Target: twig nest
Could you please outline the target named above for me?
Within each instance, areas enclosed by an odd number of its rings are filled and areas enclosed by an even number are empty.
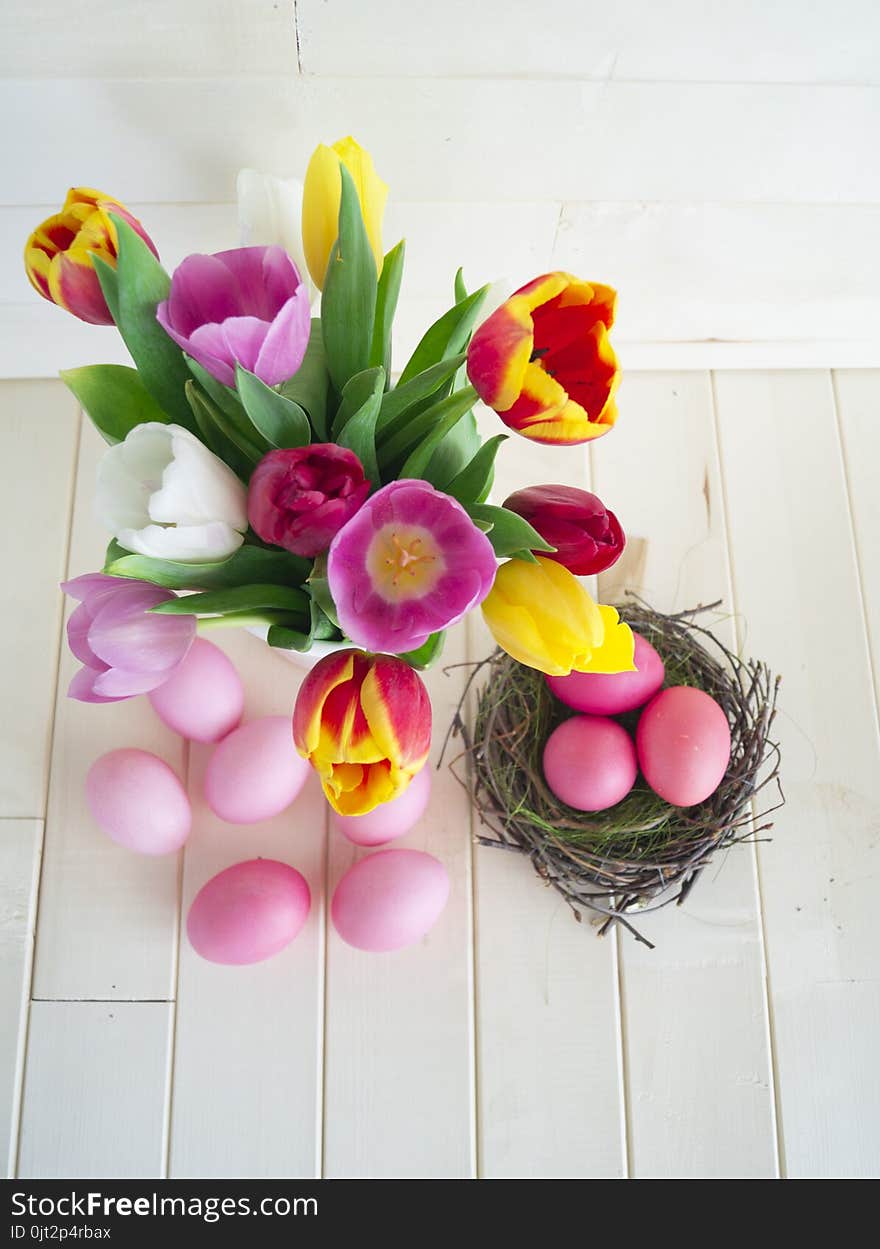
[[[740,659],[694,618],[711,607],[666,616],[636,599],[618,608],[622,618],[654,649],[664,665],[666,686],[699,689],[716,702],[726,723],[714,726],[725,739],[729,728],[730,749],[720,782],[710,795],[690,806],[673,806],[648,785],[641,771],[623,799],[602,810],[577,809],[571,794],[553,793],[543,767],[544,751],[556,730],[577,713],[555,697],[541,673],[523,666],[500,650],[478,665],[468,686],[483,672],[487,676],[479,691],[472,735],[468,734],[460,709],[453,728],[465,738],[465,752],[451,766],[469,789],[485,830],[477,839],[481,844],[513,850],[528,856],[538,874],[564,896],[579,920],[585,907],[604,917],[600,934],[617,921],[650,946],[626,916],[683,900],[717,849],[754,838],[772,825],[760,822],[784,801],[778,781],[779,745],[770,739],[779,682],[762,661]],[[764,811],[752,810],[756,794],[775,780],[780,800]],[[633,733],[640,713],[635,709],[612,722]],[[466,776],[455,766],[463,757],[467,762]]]

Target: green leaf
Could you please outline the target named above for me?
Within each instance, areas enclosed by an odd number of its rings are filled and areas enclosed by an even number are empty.
[[[332,423],[332,437],[336,440],[346,425],[365,404],[372,401],[378,392],[380,404],[382,398],[386,377],[383,366],[379,366],[366,369],[352,377],[346,384],[342,392],[340,404]]]
[[[190,372],[201,388],[221,410],[241,423],[244,418],[244,411],[241,403],[235,392],[212,376],[199,362],[184,353],[184,359]]]
[[[279,549],[271,549],[245,544],[225,560],[199,564],[161,560],[129,552],[113,540],[108,547],[103,571],[110,575],[140,579],[171,589],[218,589],[243,585],[271,583],[275,585],[300,586],[310,573],[311,561]]]
[[[280,649],[295,650],[299,652],[305,652],[309,650],[313,640],[311,630],[304,632],[284,625],[274,624],[269,627],[266,641],[270,646]]]
[[[466,506],[473,503],[479,503],[484,500],[492,484],[495,458],[502,443],[507,440],[508,435],[498,434],[487,440],[479,449],[467,465],[443,488],[450,495]]]
[[[439,489],[445,490],[450,481],[466,466],[479,450],[481,442],[474,414],[470,410],[444,437],[435,449],[425,471],[426,478]]]
[[[197,422],[200,435],[211,450],[227,463],[246,483],[254,467],[268,448],[267,444],[259,446],[240,431],[234,421],[200,389],[193,378],[186,383],[185,393]]]
[[[329,433],[327,418],[327,397],[329,380],[320,319],[312,318],[309,343],[302,363],[296,374],[280,386],[279,393],[299,405],[308,414],[316,441],[327,442]]]
[[[274,448],[295,448],[309,445],[311,438],[311,429],[308,417],[300,405],[271,388],[255,375],[238,364],[236,371],[238,392],[247,415],[258,433]]]
[[[258,610],[275,610],[305,614],[309,608],[309,597],[303,590],[292,587],[270,583],[243,585],[188,595],[158,604],[150,610],[158,614],[181,615],[225,614]]]
[[[378,284],[375,260],[368,239],[354,182],[347,168],[340,162],[341,192],[339,219],[339,235],[331,251],[323,287],[321,306],[321,324],[329,374],[337,390],[341,392],[347,381],[369,365],[376,305]]]
[[[372,390],[366,394],[366,383],[360,383],[365,374],[359,374],[349,382],[343,392],[340,413],[348,402],[349,388],[355,386],[357,397],[365,397],[355,412],[347,419],[336,440],[340,446],[350,449],[360,460],[366,477],[375,489],[382,483],[376,447],[376,424],[380,409],[385,377],[384,369],[380,367],[366,371],[372,376]]]
[[[385,369],[386,377],[390,377],[391,367],[392,328],[403,274],[405,250],[405,240],[401,240],[385,257],[378,283],[372,342],[370,352],[369,363],[374,366],[382,365]]]
[[[556,548],[546,542],[526,520],[517,514],[505,508],[481,503],[475,503],[466,506],[469,515],[477,522],[490,522],[492,527],[487,533],[496,555],[500,557],[514,556],[522,558],[521,551],[554,551]]]
[[[311,634],[314,639],[324,641],[341,640],[343,634],[337,624],[327,616],[317,602],[313,599],[310,604],[311,626]]]
[[[460,266],[456,273],[454,281],[454,296],[457,304],[466,299],[468,293],[463,278],[463,270]]]
[[[116,323],[146,388],[172,419],[194,432],[196,427],[183,392],[190,375],[182,352],[156,320],[157,305],[168,297],[170,278],[146,243],[126,221],[111,213],[118,237],[118,260],[115,274],[117,291]]]
[[[119,306],[118,281],[115,267],[111,265],[95,253],[91,251],[90,255],[93,267],[97,275],[107,305],[115,324],[119,326]]]
[[[424,669],[429,667],[434,663],[441,653],[444,645],[446,634],[444,630],[431,634],[422,646],[412,651],[401,654],[399,657],[417,669]]]
[[[473,405],[477,396],[472,387],[468,386],[448,397],[437,401],[413,416],[402,430],[390,437],[380,445],[380,464],[384,466],[408,454],[430,436],[432,452],[444,435]],[[439,437],[434,436],[442,425]],[[448,420],[453,413],[455,420]]]
[[[92,365],[60,372],[61,378],[77,399],[93,423],[109,444],[121,442],[131,430],[140,424],[148,422],[168,423],[169,417],[146,389],[137,371],[126,366],[114,365]]]
[[[401,478],[422,478],[436,485],[429,473],[429,467],[436,450],[470,411],[470,405],[464,392],[459,392],[459,396],[453,396],[444,402],[444,410],[441,416],[435,421],[431,430],[408,456],[397,475]]]
[[[489,289],[488,284],[458,302],[427,330],[403,371],[398,384],[404,384],[430,366],[462,352],[465,348],[481,306]]]
[[[308,581],[307,588],[313,600],[321,610],[322,614],[339,630],[340,629],[336,607],[329,589],[329,583],[326,576],[315,576],[313,572]],[[316,560],[316,569],[319,564]]]
[[[424,370],[404,385],[398,385],[383,395],[382,406],[377,428],[381,431],[383,438],[390,437],[403,429],[412,415],[419,410],[424,401],[436,393],[445,382],[449,381],[466,358],[464,353]]]

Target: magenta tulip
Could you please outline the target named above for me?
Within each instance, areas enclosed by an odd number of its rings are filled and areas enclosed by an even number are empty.
[[[335,535],[363,504],[370,490],[361,462],[353,452],[335,444],[328,443],[290,449],[273,450],[264,456],[251,476],[248,493],[248,518],[251,526],[263,541],[280,546],[298,555],[312,557],[326,550]]]
[[[92,703],[112,702],[150,691],[163,684],[187,654],[196,632],[196,618],[190,615],[164,615],[152,613],[149,608],[176,597],[172,592],[142,581],[97,573],[84,575],[62,584],[62,590],[81,601],[68,620],[67,633],[70,650],[84,665],[75,675],[68,690],[69,697]]]
[[[484,600],[493,583],[497,565],[491,543],[456,500],[437,490],[424,480],[403,479],[390,483],[372,496],[337,534],[329,549],[327,575],[340,624],[349,639],[368,650],[400,654],[419,648],[433,633],[451,626]]]
[[[234,387],[236,363],[256,375],[270,387],[290,378],[300,368],[307,347],[311,324],[308,292],[293,261],[280,246],[240,248],[212,255],[195,254],[186,258],[173,274],[169,298],[158,305],[157,320],[176,343],[221,383]]]
[[[626,539],[620,523],[596,495],[576,488],[562,485],[540,485],[517,491],[505,500],[504,507],[522,516],[555,550],[551,552],[542,552],[542,556],[560,563],[575,575],[586,576],[604,571],[615,563],[623,551]]]

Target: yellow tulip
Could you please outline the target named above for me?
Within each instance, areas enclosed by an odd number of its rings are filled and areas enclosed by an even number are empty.
[[[338,236],[338,222],[341,194],[340,162],[346,166],[356,186],[367,235],[376,261],[377,272],[381,272],[383,260],[382,239],[382,221],[388,188],[376,173],[371,155],[350,136],[336,142],[332,146],[318,145],[310,160],[304,182],[302,229],[304,252],[311,277],[318,288],[322,288],[331,250]]]
[[[482,605],[485,621],[498,645],[519,662],[553,676],[569,675],[572,670],[614,672],[634,669],[632,635],[629,627],[619,621],[615,609],[597,605],[575,576],[559,563],[539,556],[536,563],[512,559],[498,568],[492,589]],[[600,666],[591,668],[591,661]]]

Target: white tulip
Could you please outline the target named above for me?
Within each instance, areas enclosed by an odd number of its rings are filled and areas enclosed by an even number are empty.
[[[230,468],[188,431],[180,426],[149,422],[133,427],[123,442],[109,448],[98,466],[95,508],[98,520],[126,550],[158,559],[197,563],[223,560],[240,548],[247,525],[247,490]]]
[[[250,169],[241,169],[237,177],[237,189],[240,242],[242,246],[280,245],[294,261],[302,279],[308,286],[311,302],[315,293],[305,260],[301,234],[303,183],[295,178],[282,179]]]

